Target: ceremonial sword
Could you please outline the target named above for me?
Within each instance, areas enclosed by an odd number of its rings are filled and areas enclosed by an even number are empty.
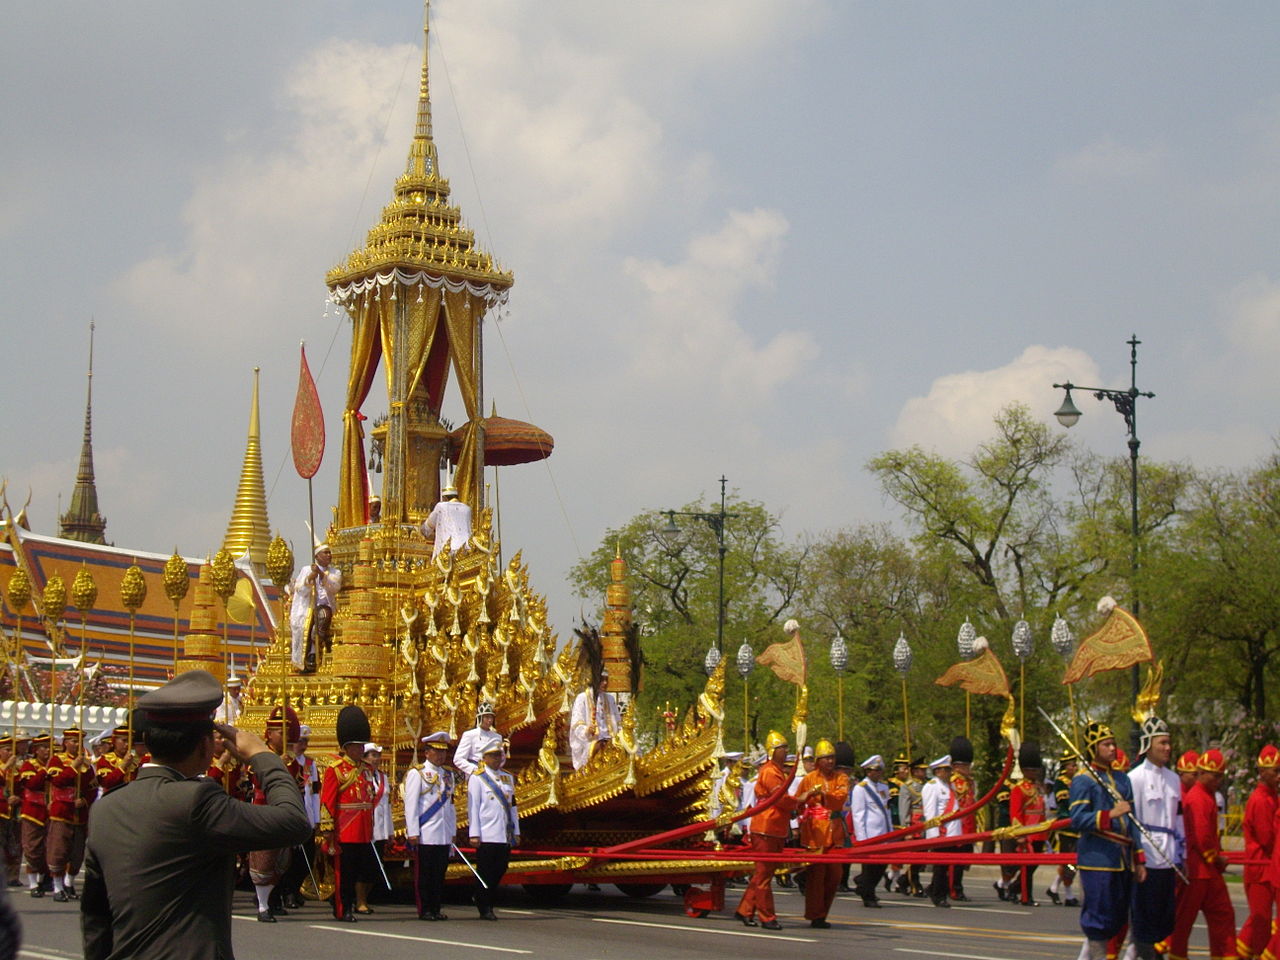
[[[451,842],[451,846],[453,850],[461,859],[468,868],[473,874],[484,889],[489,889],[489,886],[472,865],[456,844]]]
[[[1143,837],[1153,849],[1157,850],[1184,883],[1188,883],[1187,877],[1177,865],[1165,855],[1147,828],[1136,815],[1133,809],[1133,801],[1124,799],[1114,787],[1098,775],[1085,755],[1062,729],[1041,706],[1037,705],[1038,711],[1073,752],[1083,761],[1085,770],[1092,779],[1108,793],[1114,801],[1130,804],[1130,817]]]

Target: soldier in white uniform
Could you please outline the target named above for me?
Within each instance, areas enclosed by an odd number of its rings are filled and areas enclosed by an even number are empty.
[[[569,736],[572,761],[575,771],[584,766],[593,754],[598,744],[611,741],[621,725],[621,716],[615,696],[608,691],[608,671],[602,669],[598,695],[589,688],[582,691],[575,697],[571,712]]]
[[[230,673],[225,682],[225,690],[222,701],[215,712],[214,722],[235,725],[242,710],[242,680],[237,674],[234,654],[232,657]]]
[[[454,754],[454,765],[466,775],[471,775],[481,766],[483,754],[492,746],[503,747],[503,736],[494,728],[495,712],[492,703],[483,700],[477,707],[477,726],[469,730],[463,732]]]
[[[889,806],[889,787],[883,780],[885,764],[881,755],[873,755],[860,764],[866,776],[851,790],[851,811],[854,839],[858,841],[864,841],[890,832],[893,828]],[[854,882],[855,889],[866,907],[880,907],[876,891],[887,869],[887,864],[864,864],[861,872]]]
[[[474,900],[482,920],[497,920],[492,908],[492,894],[506,872],[511,850],[519,841],[519,822],[516,804],[514,778],[500,768],[503,757],[502,745],[488,747],[483,754],[483,764],[468,780],[468,808],[470,845],[476,849],[475,867],[485,885],[477,884],[473,892]]]
[[[469,505],[458,500],[457,489],[451,484],[443,489],[441,502],[437,503],[420,528],[424,538],[434,541],[432,556],[433,560],[447,544],[452,552],[457,552],[466,546],[472,534],[472,513]]]
[[[945,755],[932,762],[929,766],[932,777],[925,785],[922,792],[923,817],[926,821],[948,814],[957,809],[957,801],[950,783],[952,764],[950,755]],[[936,907],[949,907],[949,872],[947,864],[935,864],[927,893]],[[958,818],[941,825],[926,828],[925,838],[936,838],[942,836],[959,836],[962,825]]]
[[[449,735],[441,730],[421,739],[427,750],[424,762],[407,771],[403,785],[406,837],[415,851],[415,889],[419,920],[441,921],[449,919],[440,910],[450,852],[457,830],[457,821],[454,800],[457,784],[454,771],[448,767]]]
[[[314,671],[318,644],[327,644],[332,616],[336,606],[336,598],[342,587],[342,571],[332,564],[332,555],[328,544],[320,543],[315,548],[314,563],[303,568],[294,581],[290,613],[292,637],[291,657],[295,668],[308,672]],[[309,648],[307,642],[308,624],[313,620],[313,642]]]

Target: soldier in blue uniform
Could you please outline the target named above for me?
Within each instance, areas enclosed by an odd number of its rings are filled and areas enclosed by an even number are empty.
[[[1133,796],[1131,784],[1126,773],[1111,770],[1116,751],[1114,735],[1107,725],[1093,721],[1086,729],[1085,748],[1092,771],[1078,773],[1071,782],[1068,813],[1074,831],[1078,833],[1077,862],[1083,895],[1080,925],[1087,939],[1089,960],[1106,960],[1109,940],[1122,930],[1128,921],[1134,881],[1141,883],[1146,879],[1139,829],[1131,812]]]

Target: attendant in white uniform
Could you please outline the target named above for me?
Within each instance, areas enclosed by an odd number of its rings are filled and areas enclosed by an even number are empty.
[[[949,754],[935,760],[929,766],[932,777],[924,786],[922,792],[923,817],[927,821],[954,812],[957,808],[956,798],[950,782],[952,762]],[[926,890],[935,907],[949,907],[949,869],[947,864],[934,864],[932,871],[932,879]],[[961,835],[962,822],[957,818],[939,826],[928,827],[925,831],[925,838]],[[940,851],[949,849],[943,846]]]
[[[1143,761],[1128,773],[1133,792],[1133,810],[1139,821],[1147,828],[1142,842],[1148,879],[1134,886],[1130,927],[1137,957],[1155,956],[1155,945],[1170,935],[1175,925],[1176,879],[1175,866],[1184,863],[1186,842],[1182,808],[1182,793],[1180,779],[1169,767],[1172,749],[1168,725],[1160,718],[1151,716],[1140,727],[1140,751]]]
[[[306,566],[295,579],[290,607],[290,623],[292,635],[291,659],[295,668],[308,672],[314,671],[318,645],[327,645],[331,620],[336,606],[336,598],[342,587],[342,572],[332,561],[332,555],[328,545],[320,542],[315,549],[313,563]],[[313,646],[307,650],[306,638],[308,622],[314,608]]]
[[[497,920],[492,908],[492,895],[506,871],[512,848],[519,843],[519,821],[515,795],[515,785],[513,777],[501,769],[503,750],[501,744],[487,748],[483,755],[483,764],[468,780],[468,812],[470,845],[476,849],[475,868],[486,885],[476,884],[472,893],[481,919]]]
[[[483,700],[477,707],[477,726],[463,733],[454,752],[454,765],[468,777],[477,771],[482,764],[482,757],[487,750],[494,746],[503,747],[503,737],[495,728],[495,711],[492,703]]]
[[[451,484],[443,489],[441,502],[437,503],[420,528],[425,539],[433,540],[433,560],[447,545],[454,554],[464,548],[470,539],[472,532],[472,513],[469,505],[459,500],[456,488]]]
[[[242,694],[243,684],[242,680],[236,673],[236,665],[234,654],[231,661],[231,669],[225,684],[225,690],[222,702],[215,712],[214,718],[215,722],[235,725],[242,710]]]
[[[423,763],[407,771],[403,785],[406,835],[410,846],[415,849],[415,887],[419,920],[441,921],[449,919],[440,911],[450,852],[458,829],[454,801],[457,783],[454,771],[448,767],[449,735],[441,730],[421,739],[426,748],[426,757]]]
[[[582,768],[587,763],[599,744],[611,741],[621,725],[621,715],[615,696],[608,691],[608,670],[601,670],[599,692],[593,696],[593,691],[589,688],[580,692],[575,698],[571,713],[569,735],[572,762],[575,770]]]
[[[889,787],[884,781],[885,760],[879,755],[873,755],[860,764],[865,776],[852,788],[850,801],[854,840],[864,841],[890,832],[893,828],[889,805]],[[861,872],[854,881],[854,887],[866,907],[880,907],[876,891],[887,869],[887,864],[864,864]]]
[[[301,770],[300,776],[304,807],[313,826],[320,823],[320,804],[319,800],[320,782],[320,771],[314,759],[307,755],[311,731],[308,725],[301,723],[299,740],[294,746],[295,759]]]

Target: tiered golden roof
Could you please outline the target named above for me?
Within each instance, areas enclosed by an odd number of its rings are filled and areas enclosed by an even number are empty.
[[[332,268],[325,280],[331,286],[348,284],[367,274],[396,267],[485,284],[504,289],[512,285],[514,276],[497,265],[491,256],[476,245],[474,233],[463,225],[460,209],[449,202],[450,182],[440,175],[437,151],[432,132],[428,53],[429,23],[424,22],[423,58],[415,133],[403,174],[396,180],[392,202],[384,208],[381,221],[368,232],[365,247],[352,252],[344,263]]]

